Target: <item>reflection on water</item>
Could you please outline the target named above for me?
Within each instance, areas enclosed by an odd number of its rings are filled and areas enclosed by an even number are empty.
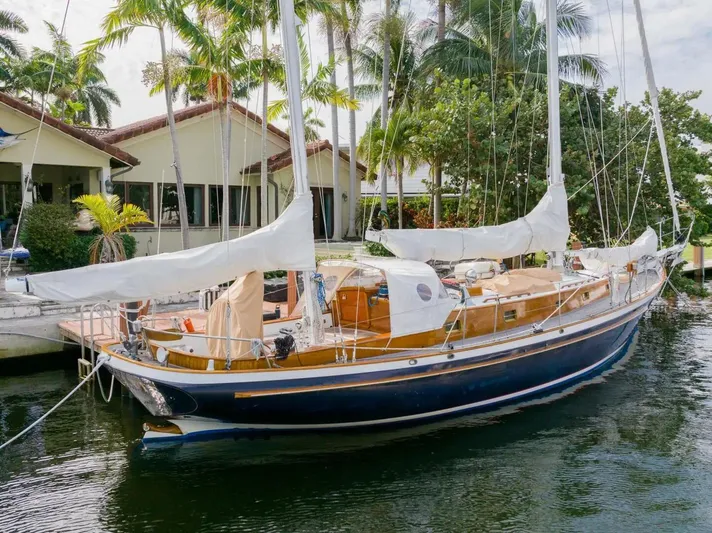
[[[0,454],[0,531],[303,531],[639,531],[664,530],[709,531],[712,520],[712,325],[706,304],[696,304],[693,309],[657,310],[642,322],[639,337],[620,370],[559,399],[513,409],[488,417],[466,417],[423,427],[366,434],[296,436],[256,440],[222,440],[146,450],[137,443],[145,411],[128,398],[118,396],[107,407],[97,393],[79,393],[20,444]],[[0,440],[6,440],[59,400],[77,382],[72,360],[67,368],[0,378]]]

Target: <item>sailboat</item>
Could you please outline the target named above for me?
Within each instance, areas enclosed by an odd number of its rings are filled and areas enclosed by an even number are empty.
[[[677,260],[690,232],[668,249],[658,249],[658,237],[650,227],[628,247],[566,251],[569,230],[567,200],[561,168],[556,0],[547,0],[548,78],[550,163],[548,192],[528,215],[504,225],[479,228],[369,231],[367,239],[384,244],[396,257],[315,262],[312,208],[307,173],[293,0],[280,0],[294,161],[295,199],[275,222],[254,233],[235,239],[190,250],[10,280],[9,287],[58,301],[122,303],[187,292],[234,280],[229,290],[211,307],[206,332],[160,331],[132,316],[128,337],[122,342],[103,346],[98,361],[163,424],[145,424],[144,441],[193,438],[220,432],[280,432],[358,429],[427,422],[442,417],[487,410],[560,389],[605,370],[624,354],[640,319],[666,284],[665,266]],[[288,317],[262,322],[263,272],[278,269],[302,272],[303,294],[296,313]],[[549,253],[549,267],[502,272],[496,259],[542,251]],[[669,169],[666,165],[676,235],[681,235]],[[431,262],[451,262],[452,273],[441,280]],[[648,68],[656,119],[659,123],[652,69]]]

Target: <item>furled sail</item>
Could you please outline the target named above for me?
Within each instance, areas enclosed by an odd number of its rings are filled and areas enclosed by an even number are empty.
[[[563,184],[555,184],[550,187],[537,206],[527,215],[515,221],[496,226],[486,226],[475,228],[383,230],[376,232],[370,231],[365,235],[368,240],[381,243],[397,257],[421,261],[456,261],[481,258],[496,259],[506,258],[539,251],[565,251],[570,229],[568,219],[567,197]]]
[[[599,248],[589,248],[576,251],[573,253],[579,258],[586,269],[598,272],[605,272],[626,266],[630,261],[637,261],[646,256],[655,256],[657,251],[658,241],[656,232],[652,228],[648,227],[631,245],[623,247]]]
[[[75,269],[32,275],[18,281],[31,293],[41,298],[62,302],[127,302],[191,292],[235,279],[253,271],[292,270],[315,270],[315,264],[311,194],[307,193],[296,197],[278,219],[259,230],[239,238],[181,251],[137,258],[122,262],[93,265]],[[17,280],[8,280],[8,290],[18,286]]]

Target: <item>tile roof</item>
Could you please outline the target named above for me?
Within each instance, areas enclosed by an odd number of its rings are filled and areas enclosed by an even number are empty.
[[[292,165],[291,148],[267,158],[268,172],[274,172]],[[307,158],[324,150],[332,150],[332,144],[327,140],[322,140],[307,144]],[[250,174],[259,173],[261,169],[261,161],[258,161],[243,169],[243,174]],[[349,162],[349,156],[343,151],[339,150],[339,155],[342,160]],[[367,172],[366,166],[357,161],[357,169],[365,173]]]
[[[43,120],[44,124],[70,136],[106,153],[116,160],[131,166],[136,166],[141,163],[138,159],[126,152],[114,146],[104,139],[97,138],[89,133],[78,128],[67,124],[45,113]],[[37,120],[42,120],[42,111],[30,105],[3,92],[0,92],[0,103],[5,105]]]
[[[167,114],[158,116],[135,122],[121,127],[101,136],[101,139],[109,143],[117,143],[148,133],[161,129],[168,126],[168,119]],[[213,102],[206,102],[179,110],[174,113],[175,121],[177,123],[212,112],[216,108]],[[262,118],[238,104],[233,102],[232,109],[242,114],[258,124],[262,124]],[[267,129],[278,136],[289,142],[289,135],[271,124],[267,124]]]

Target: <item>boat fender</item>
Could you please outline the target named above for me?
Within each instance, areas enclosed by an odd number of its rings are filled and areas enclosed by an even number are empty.
[[[282,360],[286,359],[289,355],[295,348],[296,344],[293,336],[289,334],[285,334],[285,335],[281,337],[277,337],[274,339],[275,347],[275,360]]]

